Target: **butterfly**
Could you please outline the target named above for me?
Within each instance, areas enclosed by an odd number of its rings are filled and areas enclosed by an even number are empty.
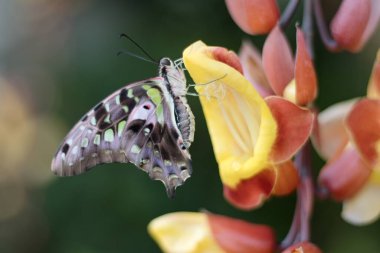
[[[87,171],[97,165],[105,163],[132,163],[147,173],[152,179],[162,181],[169,197],[173,197],[176,188],[184,183],[192,174],[191,160],[189,148],[194,138],[195,125],[194,116],[187,102],[186,97],[187,92],[185,75],[181,65],[166,57],[159,60],[159,76],[127,85],[113,93],[95,106],[86,114],[81,119],[72,129],[64,139],[52,161],[51,168],[54,173],[60,176],[71,176],[80,174]]]

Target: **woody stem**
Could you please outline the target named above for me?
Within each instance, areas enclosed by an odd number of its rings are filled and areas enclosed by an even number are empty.
[[[327,25],[324,17],[321,5],[320,0],[312,0],[313,7],[313,11],[315,18],[317,27],[321,38],[323,43],[328,50],[333,51],[338,51],[339,47],[337,43],[331,36],[328,31]]]
[[[283,12],[280,19],[279,24],[279,26],[283,29],[285,29],[290,23],[292,19],[299,4],[300,0],[290,0],[287,6]]]
[[[314,199],[313,187],[313,183],[311,173],[311,145],[308,141],[296,156],[295,160],[295,164],[298,170],[299,177],[300,181],[297,190],[297,201],[293,219],[291,227],[286,237],[281,243],[280,247],[282,250],[296,243],[310,240],[310,219],[313,207]]]
[[[314,53],[313,38],[314,34],[313,29],[313,5],[312,0],[305,0],[304,3],[304,8],[302,24],[302,29],[305,35],[306,42],[308,46],[308,51],[311,57],[314,58]]]

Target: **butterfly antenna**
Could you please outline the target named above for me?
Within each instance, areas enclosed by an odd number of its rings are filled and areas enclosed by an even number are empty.
[[[144,53],[151,61],[158,64],[159,62],[150,55],[146,50],[130,37],[127,34],[123,33],[120,36],[120,38],[124,38],[123,37],[129,40],[130,41]],[[132,55],[131,53],[130,55]]]
[[[147,62],[152,63],[156,65],[160,64],[159,63],[155,61],[153,61],[149,59],[145,58],[141,56],[128,51],[119,51],[117,54],[117,56],[121,56],[119,55],[125,54],[139,59]]]

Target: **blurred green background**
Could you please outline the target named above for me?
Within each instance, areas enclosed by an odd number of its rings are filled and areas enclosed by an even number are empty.
[[[198,99],[190,96],[189,102],[196,117],[196,130],[195,141],[191,148],[194,172],[192,178],[179,188],[175,200],[169,200],[161,183],[150,180],[146,174],[131,165],[114,164],[101,166],[83,175],[70,178],[56,178],[50,171],[50,161],[61,140],[78,119],[94,105],[109,94],[125,84],[155,76],[157,72],[156,66],[127,56],[115,56],[120,49],[139,52],[129,41],[119,39],[119,34],[124,32],[130,35],[155,57],[169,56],[174,59],[181,57],[182,50],[191,43],[200,39],[210,45],[219,45],[238,51],[242,38],[250,38],[258,48],[262,47],[265,36],[250,37],[241,32],[228,15],[224,2],[219,0],[142,0],[138,1],[62,0],[0,0],[0,253],[42,252],[61,253],[71,252],[89,253],[161,252],[146,232],[146,227],[150,220],[165,213],[177,211],[197,211],[203,208],[216,213],[244,219],[252,222],[269,224],[275,228],[280,240],[284,237],[290,225],[296,196],[270,199],[261,209],[251,212],[244,212],[233,208],[223,199],[222,188],[207,130]],[[316,63],[321,93],[316,104],[322,109],[336,102],[365,94],[368,80],[380,38],[378,31],[361,53],[355,55],[346,53],[332,54],[325,51],[317,37],[315,43]],[[380,222],[360,228],[346,224],[340,217],[341,204],[330,201],[316,201],[312,224],[312,240],[326,252],[341,253],[360,252],[373,253],[380,252],[379,230]],[[331,17],[340,1],[323,1],[327,16]],[[286,31],[294,49],[294,25]],[[324,163],[315,155],[315,175]],[[280,5],[284,6],[287,1],[280,0]],[[297,14],[298,20],[302,15],[301,10]]]

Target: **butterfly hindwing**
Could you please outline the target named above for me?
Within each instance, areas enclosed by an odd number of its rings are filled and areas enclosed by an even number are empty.
[[[67,135],[52,162],[52,171],[61,176],[68,176],[80,174],[99,164],[117,162],[124,163],[131,162],[148,173],[151,178],[162,181],[165,185],[169,195],[173,194],[176,187],[182,184],[191,175],[191,165],[190,156],[187,149],[183,147],[183,142],[175,120],[173,104],[162,77],[158,77],[129,85],[115,92],[97,105],[81,119]]]

